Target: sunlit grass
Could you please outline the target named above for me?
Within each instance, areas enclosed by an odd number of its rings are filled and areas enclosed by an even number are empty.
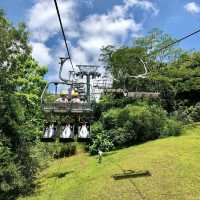
[[[54,161],[49,168],[40,173],[38,180],[38,188],[33,195],[25,198],[20,198],[20,200],[93,200],[138,200],[142,199],[153,200],[196,200],[200,199],[200,124],[184,128],[183,136],[173,137],[153,141],[140,145],[117,151],[111,152],[104,156],[101,164],[97,164],[97,158],[81,152],[76,156],[71,157]],[[122,172],[120,168],[127,170],[150,170],[151,177],[144,177],[120,180],[115,181],[112,177],[113,174]]]

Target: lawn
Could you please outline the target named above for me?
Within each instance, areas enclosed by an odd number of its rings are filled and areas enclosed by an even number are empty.
[[[54,161],[48,168],[40,173],[37,181],[38,187],[33,195],[18,199],[21,200],[200,200],[200,125],[192,125],[185,128],[182,135],[178,137],[172,137],[153,141],[140,145],[108,153],[103,158],[103,162],[100,164],[97,163],[97,158],[86,153],[80,153],[75,156]],[[122,172],[122,169],[127,170],[149,170],[152,176],[134,178],[119,180],[114,180],[111,175]]]

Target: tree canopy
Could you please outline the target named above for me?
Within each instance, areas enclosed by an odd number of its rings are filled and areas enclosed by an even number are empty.
[[[198,102],[199,85],[199,58],[200,52],[187,52],[175,45],[169,47],[160,51],[158,50],[177,40],[169,35],[158,29],[154,29],[149,32],[147,36],[136,38],[133,43],[133,46],[129,47],[122,47],[118,49],[112,46],[103,47],[100,60],[104,62],[105,68],[112,74],[114,81],[114,86],[124,88],[124,84],[128,90],[135,91],[159,91],[163,94],[165,99],[173,96],[177,101],[172,103],[175,104],[181,101],[190,101],[193,99],[194,104]],[[134,79],[132,76],[139,74],[144,73],[144,66],[140,59],[142,59],[146,64],[148,71],[148,75],[146,79]]]
[[[39,65],[31,56],[31,48],[28,41],[29,35],[24,24],[19,24],[16,28],[7,20],[2,11],[0,13],[0,95],[1,93],[0,120],[0,189],[1,197],[5,199],[11,199],[21,192],[30,190],[39,164],[38,157],[34,155],[34,150],[36,143],[36,137],[40,134],[42,115],[40,111],[40,96],[43,88],[46,83],[43,77],[47,70],[47,68]]]

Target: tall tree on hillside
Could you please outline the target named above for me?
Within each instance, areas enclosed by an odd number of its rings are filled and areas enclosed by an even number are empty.
[[[149,54],[152,59],[156,60],[161,63],[166,62],[171,62],[179,58],[182,53],[182,50],[176,46],[174,45],[160,51],[158,50],[176,41],[177,40],[173,38],[169,35],[165,33],[157,28],[154,28],[149,32],[147,36],[136,38],[133,43],[133,46],[137,47],[141,47],[146,49],[147,53]]]
[[[5,17],[2,10],[0,13],[0,91],[1,96],[0,101],[0,178],[0,199],[8,199],[13,198],[22,191],[26,191],[30,189],[38,166],[38,161],[34,154],[31,152],[35,144],[35,139],[40,130],[42,117],[40,110],[40,95],[46,82],[43,77],[47,70],[43,67],[39,66],[37,62],[31,57],[31,48],[28,43],[28,37],[29,35],[24,24],[19,24],[16,29]]]
[[[190,106],[191,104],[195,105],[198,101],[199,103],[200,95],[200,53],[198,52],[194,52],[190,53],[186,53],[181,56],[178,60],[174,62],[169,64],[166,68],[161,71],[160,76],[163,77],[167,77],[171,84],[174,88],[176,93],[176,100],[178,104],[185,104]]]

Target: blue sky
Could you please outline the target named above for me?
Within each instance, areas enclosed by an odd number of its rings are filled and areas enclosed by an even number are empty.
[[[68,37],[72,57],[75,64],[98,64],[99,49],[103,46],[110,44],[116,46],[131,45],[134,38],[147,34],[151,29],[156,27],[164,31],[174,37],[179,38],[188,33],[200,28],[200,0],[175,0],[171,1],[167,0],[57,0],[63,21],[65,31]],[[3,8],[8,18],[15,24],[22,21],[26,23],[31,34],[30,43],[33,48],[33,56],[40,64],[49,66],[49,72],[46,79],[52,80],[57,79],[58,68],[58,58],[64,55],[65,50],[56,13],[53,2],[53,0],[2,0],[0,3],[0,8]],[[181,43],[179,46],[187,50],[191,49],[200,50],[200,34],[199,34]]]

